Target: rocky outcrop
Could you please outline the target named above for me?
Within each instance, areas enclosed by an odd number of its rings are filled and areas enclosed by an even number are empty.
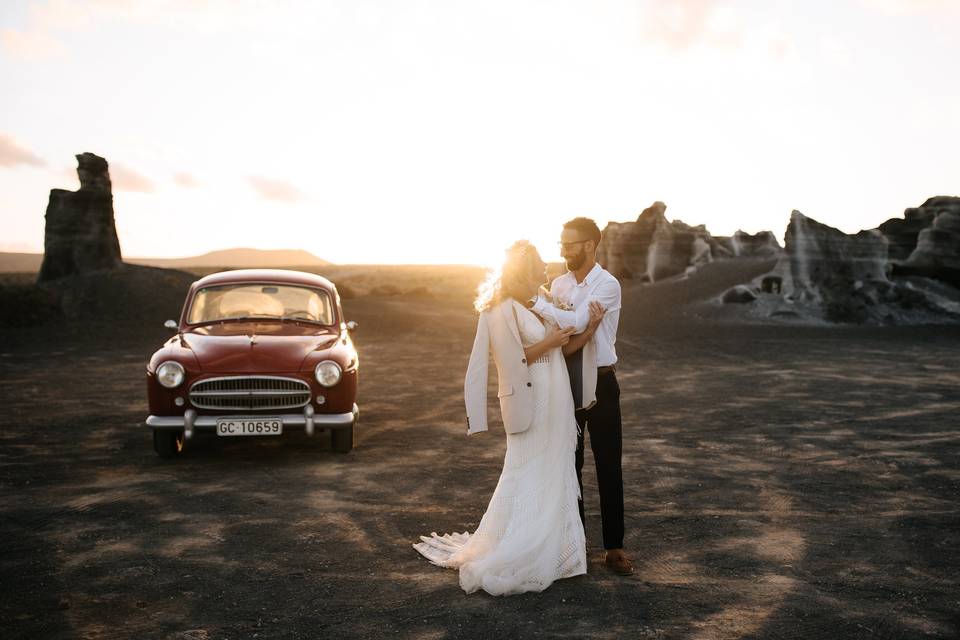
[[[748,287],[744,285],[737,285],[727,290],[722,296],[721,299],[724,304],[729,304],[733,303],[738,304],[750,303],[757,299],[757,295]]]
[[[889,249],[888,256],[890,260],[899,261],[906,260],[916,247],[919,234],[922,230],[930,226],[935,216],[934,210],[922,206],[918,208],[906,208],[903,218],[892,218],[881,224],[878,228],[888,241]]]
[[[705,264],[726,258],[703,270],[703,276],[751,265],[759,266],[735,287],[733,281],[710,294],[711,304],[726,304],[728,315],[742,313],[757,319],[776,318],[793,322],[877,324],[894,325],[960,323],[960,197],[937,197],[928,199],[922,206],[906,210],[903,220],[889,220],[878,228],[849,234],[792,211],[783,249],[769,230],[751,235],[741,230],[729,237],[712,236],[703,226],[694,227],[666,219],[666,205],[658,201],[643,211],[635,222],[609,223],[598,251],[598,261],[619,278],[647,282],[690,274]],[[704,282],[699,276],[691,279],[691,290],[701,290]]]
[[[863,324],[909,324],[960,320],[957,306],[946,289],[935,290],[920,278],[910,281],[891,279],[888,238],[880,229],[865,230],[855,234],[847,234],[793,211],[785,237],[785,253],[773,271],[765,279],[780,279],[783,285],[784,301],[790,304],[795,315],[817,315],[831,322]],[[778,306],[777,314],[785,310]]]
[[[771,231],[762,231],[755,234],[750,234],[738,229],[729,239],[725,239],[724,244],[728,246],[733,256],[738,257],[768,258],[780,255],[782,248],[774,235]]]
[[[46,282],[74,275],[118,268],[122,263],[119,241],[116,233],[110,177],[106,160],[91,153],[77,155],[80,189],[74,192],[58,189],[51,189],[46,215],[44,256],[37,282]]]
[[[801,212],[794,210],[785,234],[786,250],[790,266],[790,273],[794,295],[820,297],[842,283],[873,280],[887,281],[887,241],[878,230],[869,230],[850,235],[805,216]]]
[[[598,261],[609,271],[619,278],[652,282],[687,273],[720,257],[730,257],[735,255],[729,244],[711,236],[703,225],[691,226],[678,220],[670,221],[665,217],[666,205],[658,200],[643,211],[635,222],[609,223],[603,231],[603,238],[598,251]]]
[[[919,208],[917,218],[932,220],[928,226],[919,231],[915,247],[906,259],[896,266],[897,273],[907,275],[919,275],[938,279],[960,287],[960,197],[937,197],[929,199]]]
[[[619,278],[655,280],[658,276],[664,278],[668,272],[680,273],[686,268],[686,264],[679,268],[671,267],[671,258],[670,253],[675,249],[680,250],[674,234],[665,216],[666,204],[657,201],[643,211],[635,222],[619,223],[611,223],[604,229],[601,243],[598,249],[598,261],[609,271]]]
[[[646,268],[645,249],[641,258],[638,243],[635,239],[634,228],[634,223],[621,223],[611,222],[602,230],[602,239],[598,248],[597,257],[602,266],[619,279],[632,279],[645,273]]]
[[[888,242],[878,230],[863,231],[850,235],[809,218],[794,209],[785,235],[786,255],[790,271],[784,274],[787,294],[795,300],[823,304],[825,318],[832,321],[863,323],[870,319],[866,309],[870,299],[859,294],[865,287],[869,289],[879,283],[888,283],[887,268]]]

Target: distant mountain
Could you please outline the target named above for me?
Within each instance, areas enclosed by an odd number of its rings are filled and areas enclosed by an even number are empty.
[[[125,258],[124,262],[132,264],[169,268],[210,267],[241,268],[264,268],[326,266],[332,264],[304,250],[262,250],[246,248],[237,248],[210,252],[199,256],[180,258]],[[43,258],[43,254],[17,253],[0,253],[0,273],[19,272],[38,272]]]
[[[28,272],[34,273],[39,272],[43,256],[42,254],[24,253],[12,253],[0,252],[0,273]]]
[[[210,252],[199,256],[172,259],[162,258],[129,258],[124,261],[134,264],[170,268],[205,267],[260,268],[272,268],[298,266],[324,266],[332,264],[304,250],[264,250],[245,248],[237,248]]]

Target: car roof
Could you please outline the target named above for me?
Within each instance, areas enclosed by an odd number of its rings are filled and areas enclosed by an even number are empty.
[[[212,273],[194,282],[193,289],[209,286],[242,283],[246,282],[257,283],[292,284],[334,289],[334,284],[327,279],[316,274],[292,270],[272,269],[243,269]]]

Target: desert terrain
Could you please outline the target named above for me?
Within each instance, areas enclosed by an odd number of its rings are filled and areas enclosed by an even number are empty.
[[[193,440],[180,460],[164,461],[154,454],[146,427],[145,362],[168,335],[162,321],[178,315],[186,274],[144,297],[127,297],[120,311],[96,309],[68,320],[44,317],[0,330],[0,397],[4,410],[0,432],[0,624],[5,638],[546,638],[753,639],[878,638],[887,640],[960,637],[960,327],[865,327],[753,322],[712,301],[725,288],[769,269],[770,264],[720,262],[685,280],[626,287],[618,348],[623,411],[627,547],[635,559],[636,575],[616,578],[603,567],[598,498],[588,446],[585,474],[589,575],[557,582],[544,593],[500,598],[461,592],[455,572],[428,565],[410,546],[423,533],[473,530],[497,481],[506,441],[497,423],[489,433],[466,437],[461,385],[476,322],[469,299],[482,270],[463,267],[317,267],[344,288],[345,314],[360,324],[354,338],[361,356],[360,422],[353,452],[338,456],[324,436]],[[75,296],[74,309],[89,309],[105,290],[90,287]],[[9,293],[33,276],[18,273],[0,278]]]

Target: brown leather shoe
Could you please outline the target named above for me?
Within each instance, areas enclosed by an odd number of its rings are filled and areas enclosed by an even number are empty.
[[[607,550],[604,561],[605,565],[614,573],[621,576],[626,576],[633,575],[634,571],[632,564],[629,558],[622,549],[616,549],[612,550]]]

